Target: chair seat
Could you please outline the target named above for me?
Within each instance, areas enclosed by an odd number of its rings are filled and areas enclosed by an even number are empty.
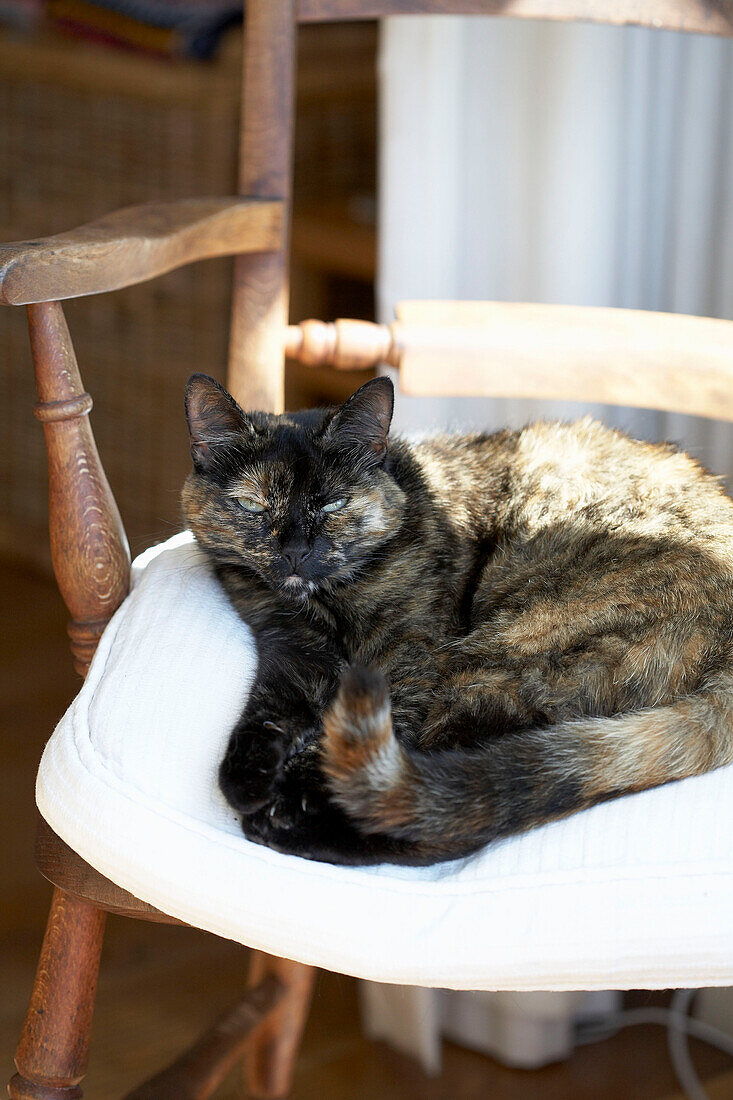
[[[248,842],[216,785],[218,764],[255,674],[256,650],[251,632],[235,615],[190,536],[184,533],[147,552],[135,562],[133,590],[105,631],[85,684],[46,746],[37,781],[37,805],[52,829],[98,871],[139,898],[186,922],[269,953],[378,981],[467,989],[548,990],[733,984],[733,767],[605,804],[492,846],[470,859],[424,868],[343,868],[283,855]]]

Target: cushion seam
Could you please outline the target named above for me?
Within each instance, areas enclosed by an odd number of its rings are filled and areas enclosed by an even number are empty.
[[[450,876],[432,884],[421,883],[417,880],[402,879],[403,886],[397,887],[395,882],[370,876],[366,880],[349,876],[347,885],[364,887],[398,894],[407,893],[438,897],[448,901],[453,897],[476,896],[495,893],[499,891],[536,889],[541,878],[547,886],[589,886],[604,882],[609,884],[640,881],[667,881],[672,877],[681,880],[704,878],[710,875],[710,867],[703,871],[688,866],[671,864],[674,875],[650,871],[648,866],[638,868],[638,874],[607,874],[603,868],[593,869],[594,877],[577,878],[572,872],[546,877],[548,873],[524,876],[532,880],[525,882],[502,878],[494,885],[477,887],[471,882],[459,890],[454,887],[450,890],[441,889]],[[222,845],[235,852],[245,840],[215,831],[212,826],[193,817],[189,817],[159,803],[151,803],[149,796],[107,767],[102,757],[92,747],[95,757],[100,760],[103,772],[108,772],[118,781],[119,786],[106,783],[102,776],[91,771],[79,753],[74,739],[79,762],[89,776],[116,791],[134,805],[136,800],[129,796],[128,786],[141,796],[141,803],[146,811],[186,830],[195,833],[215,845]],[[300,874],[335,882],[338,874],[324,873],[316,861],[301,860],[308,866],[297,869]],[[263,864],[274,867],[277,862],[260,853],[258,845],[252,844],[246,855]],[[733,870],[715,863],[711,865],[716,875],[733,877]]]

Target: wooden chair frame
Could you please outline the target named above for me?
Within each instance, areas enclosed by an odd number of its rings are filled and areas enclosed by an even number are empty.
[[[89,421],[92,399],[83,386],[60,302],[67,298],[104,292],[146,280],[186,263],[214,256],[236,255],[228,386],[245,407],[282,412],[284,352],[306,363],[357,369],[387,361],[402,368],[402,388],[414,393],[456,393],[456,371],[447,381],[438,368],[446,348],[459,345],[465,368],[458,379],[458,392],[589,398],[733,417],[731,339],[725,322],[608,310],[584,311],[552,307],[445,303],[427,308],[404,303],[394,326],[345,321],[287,327],[288,292],[287,261],[291,196],[295,45],[297,23],[372,18],[401,13],[503,14],[526,18],[577,19],[733,35],[733,0],[439,0],[247,0],[239,196],[133,207],[61,236],[0,247],[0,303],[26,305],[38,396],[35,412],[45,431],[49,468],[51,546],[55,573],[70,614],[69,632],[76,670],[85,675],[101,633],[128,591],[130,558],[123,527],[99,459]],[[8,1087],[11,1100],[77,1100],[86,1066],[101,945],[107,911],[154,921],[178,922],[106,880],[42,824],[37,843],[37,865],[55,888],[37,975],[16,1057],[17,1071]],[[312,987],[313,968],[255,951],[248,986],[241,1001],[172,1066],[128,1095],[128,1100],[205,1100],[236,1061],[244,1055],[247,1087],[254,1096],[273,1098],[287,1094]],[[630,350],[633,370],[613,370]],[[698,363],[692,379],[678,367]],[[539,339],[543,369],[537,369]]]

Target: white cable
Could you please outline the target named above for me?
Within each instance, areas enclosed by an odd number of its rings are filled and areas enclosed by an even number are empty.
[[[688,1022],[691,1018],[689,1014],[691,1004],[698,991],[694,989],[680,989],[674,994],[670,1009],[671,1013],[667,1035],[667,1043],[671,1062],[678,1080],[689,1100],[709,1100],[708,1094],[701,1081],[694,1066],[689,1049],[688,1033],[679,1022],[680,1018]],[[673,1017],[677,1013],[677,1020]]]
[[[717,1048],[733,1057],[733,1038],[726,1033],[712,1026],[688,1016],[681,1016],[670,1009],[650,1007],[624,1010],[610,1015],[592,1023],[579,1025],[580,1042],[594,1042],[611,1034],[622,1028],[639,1024],[655,1024],[663,1026],[669,1026],[671,1015],[686,1033]]]
[[[728,1054],[733,1058],[733,1038],[721,1030],[689,1016],[686,1011],[698,990],[682,990],[675,993],[671,1008],[647,1008],[629,1009],[614,1013],[596,1022],[578,1026],[578,1036],[580,1043],[597,1041],[608,1037],[620,1028],[644,1024],[654,1024],[668,1027],[668,1044],[672,1063],[680,1084],[690,1100],[709,1100],[692,1064],[687,1043],[688,1036],[692,1036]]]

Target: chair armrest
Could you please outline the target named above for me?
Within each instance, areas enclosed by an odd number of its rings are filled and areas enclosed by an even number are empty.
[[[283,205],[281,201],[231,197],[194,199],[129,207],[65,233],[37,240],[0,245],[0,303],[18,305],[52,301],[105,292],[142,282],[194,261],[232,254],[277,250],[280,246]]]
[[[298,20],[303,23],[363,19],[379,19],[385,16],[407,14],[501,15],[519,18],[567,21],[576,20],[617,25],[638,25],[671,30],[731,36],[733,32],[733,3],[729,0],[650,0],[643,5],[636,0],[551,0],[483,0],[298,0]]]
[[[592,402],[656,409],[733,421],[733,321],[719,319],[621,309],[540,304],[469,301],[398,302],[397,320],[390,325],[351,320],[328,323],[311,320],[287,327],[284,334],[285,355],[309,366],[331,366],[341,370],[359,370],[385,363],[399,368],[401,392],[416,396],[502,397]]]

